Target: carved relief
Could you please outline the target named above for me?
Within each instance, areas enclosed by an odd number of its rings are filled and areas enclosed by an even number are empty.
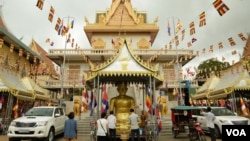
[[[141,49],[149,49],[151,47],[151,43],[144,38],[140,39],[137,43],[137,47]]]
[[[106,43],[100,38],[96,39],[97,40],[93,39],[92,38],[92,42],[90,43],[92,43],[92,47],[96,49],[104,49],[106,47]]]

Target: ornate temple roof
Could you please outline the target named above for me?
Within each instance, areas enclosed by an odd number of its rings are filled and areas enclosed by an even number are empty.
[[[150,65],[149,63],[145,62],[138,57],[138,56],[134,55],[129,43],[125,40],[123,40],[122,44],[121,44],[119,49],[117,50],[117,54],[115,55],[105,62],[96,66],[92,64],[90,64],[91,68],[91,72],[88,76],[86,80],[91,80],[97,76],[101,77],[100,78],[100,81],[105,82],[115,82],[120,81],[137,82],[141,82],[146,83],[149,79],[149,77],[153,77],[158,82],[156,83],[161,83],[163,80],[162,76],[160,76],[161,72],[160,74],[158,63],[154,66]]]
[[[113,0],[111,7],[107,10],[102,12],[98,12],[96,15],[96,23],[90,23],[86,17],[85,16],[85,21],[86,25],[84,28],[84,30],[90,43],[92,42],[92,38],[93,34],[106,33],[104,34],[115,33],[117,35],[121,33],[126,32],[126,34],[131,33],[137,33],[135,34],[144,33],[150,33],[150,41],[152,45],[154,41],[159,30],[159,28],[157,24],[158,23],[158,19],[157,17],[153,23],[147,23],[147,16],[145,12],[140,12],[133,9],[130,0]]]

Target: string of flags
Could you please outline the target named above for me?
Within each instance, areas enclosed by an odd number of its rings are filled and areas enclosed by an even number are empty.
[[[55,26],[55,29],[58,35],[63,36],[67,36],[67,43],[71,42],[71,46],[72,48],[75,47],[75,49],[79,49],[80,48],[77,43],[76,43],[74,38],[70,35],[69,30],[74,28],[74,18],[70,18],[70,17],[67,18],[72,20],[66,24],[63,22],[63,18],[61,18],[58,16]],[[55,17],[55,10],[53,6],[51,4],[50,7],[48,16],[48,20],[51,24],[52,23]],[[36,7],[41,10],[43,10],[43,8],[45,4],[45,0],[37,0]],[[47,43],[51,46],[54,46],[55,43],[49,38],[48,38],[44,41]]]

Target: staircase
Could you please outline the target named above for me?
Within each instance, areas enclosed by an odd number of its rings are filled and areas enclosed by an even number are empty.
[[[89,115],[88,111],[87,113],[83,113],[82,112],[81,117],[75,117],[75,120],[77,120],[78,131],[78,135],[83,136],[90,136],[91,128],[91,122],[95,121],[97,120],[97,116],[96,115],[90,116]]]
[[[162,117],[162,129],[159,134],[159,136],[172,136],[172,124],[171,117],[169,116],[164,116],[166,117]]]
[[[89,136],[91,131],[91,128],[90,123],[94,121],[96,121],[97,117],[95,113],[93,117],[92,115],[90,118],[88,111],[87,113],[83,113],[82,112],[81,117],[75,117],[75,120],[77,120],[78,128],[78,135],[85,136]],[[162,117],[162,129],[160,133],[159,132],[159,136],[172,136],[172,124],[171,117],[169,116],[164,116],[166,117]]]

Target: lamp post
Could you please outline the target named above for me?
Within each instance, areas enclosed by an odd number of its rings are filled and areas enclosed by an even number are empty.
[[[177,48],[176,41],[175,36],[176,38],[176,32],[177,32],[179,31],[176,31],[175,20],[175,19],[176,18],[172,17],[173,24],[174,36],[174,43],[176,51],[176,56],[177,66],[176,70],[177,69],[176,75],[177,79],[177,81],[179,89],[180,102],[179,105],[184,105],[182,93],[181,86],[180,78],[179,73],[180,68],[179,59],[178,49]]]
[[[66,54],[66,52],[67,42],[68,38],[66,34],[65,39],[64,50],[63,59],[63,63],[61,67],[62,74],[61,75],[61,96],[59,104],[61,107],[64,99],[64,84],[65,72],[65,68]],[[75,20],[74,19],[74,18],[69,16],[67,17],[65,17],[61,20],[64,21],[62,20],[67,19],[67,25],[69,25],[70,18],[71,19]]]

